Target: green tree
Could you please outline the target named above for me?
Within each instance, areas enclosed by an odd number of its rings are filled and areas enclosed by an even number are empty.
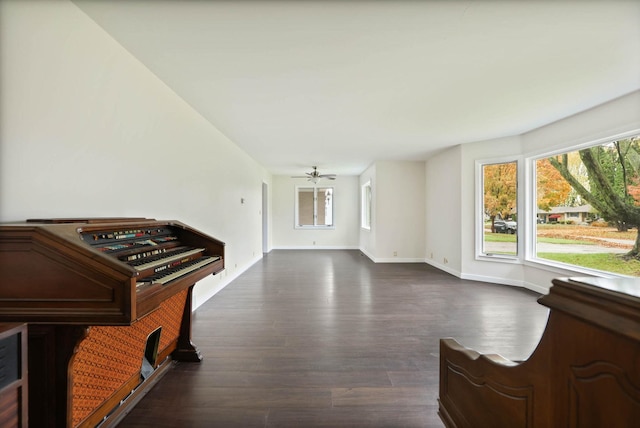
[[[606,220],[616,224],[619,230],[626,230],[629,225],[640,225],[640,208],[632,190],[639,183],[640,159],[640,140],[637,136],[631,139],[620,140],[610,144],[583,149],[579,151],[580,158],[588,174],[588,189],[569,169],[567,154],[547,158],[551,164],[584,200],[590,203],[602,216]],[[637,234],[634,247],[627,255],[635,257],[640,257],[640,234]]]

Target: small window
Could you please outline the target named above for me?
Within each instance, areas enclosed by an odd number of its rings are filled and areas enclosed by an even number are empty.
[[[361,197],[361,227],[367,229],[371,229],[371,217],[372,203],[371,205],[372,193],[371,182],[369,181],[362,186]]]
[[[334,189],[331,187],[296,187],[296,219],[295,228],[331,228],[334,226],[333,219],[333,199]]]
[[[481,189],[482,195],[481,212],[481,254],[492,256],[517,256],[518,225],[517,194],[517,161],[500,163],[482,164],[480,170]]]

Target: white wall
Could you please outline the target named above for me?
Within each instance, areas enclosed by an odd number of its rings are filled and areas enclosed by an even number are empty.
[[[455,146],[434,156],[427,161],[425,166],[426,204],[425,226],[426,246],[425,256],[428,263],[452,274],[460,276],[462,272],[461,254],[462,248],[461,238],[462,234],[461,226],[463,215],[461,203],[461,146]]]
[[[295,186],[300,185],[304,186],[309,184],[306,180],[295,179],[285,176],[273,176],[272,196],[273,206],[272,212],[273,232],[273,249],[357,249],[359,236],[359,188],[357,176],[339,176],[333,181],[320,182],[319,185],[325,185],[334,187],[334,217],[335,229],[309,230],[295,229],[294,225],[295,211]]]
[[[198,282],[194,295],[196,307],[261,257],[261,190],[263,181],[270,183],[272,178],[266,171],[204,119],[74,5],[67,1],[1,1],[0,6],[0,77],[0,221],[16,221],[34,217],[135,216],[180,220],[226,243],[226,273]]]
[[[424,261],[425,235],[425,163],[421,161],[379,161],[368,168],[359,178],[360,189],[366,182],[371,181],[372,189],[372,214],[370,230],[360,228],[360,250],[375,262],[417,262]],[[359,204],[361,199],[359,195]]]
[[[425,163],[410,161],[381,161],[376,163],[376,224],[373,230],[376,236],[375,261],[380,262],[413,262],[424,261],[425,235]]]

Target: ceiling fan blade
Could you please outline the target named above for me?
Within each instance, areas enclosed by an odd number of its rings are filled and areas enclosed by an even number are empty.
[[[305,176],[291,176],[291,178],[307,178],[309,182],[310,181],[314,181],[314,184],[318,180],[324,178],[330,180],[335,180],[336,176],[336,174],[321,174],[318,172],[316,167],[314,166],[312,172],[307,172]]]

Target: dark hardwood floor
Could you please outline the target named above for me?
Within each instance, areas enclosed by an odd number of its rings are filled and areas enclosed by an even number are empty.
[[[520,360],[527,359],[542,335],[549,310],[537,303],[537,294],[523,289],[462,280],[424,264],[375,264],[357,251],[282,251],[272,252],[194,312],[193,341],[205,359],[200,363],[180,363],[170,370],[120,424],[118,428],[210,427],[443,427],[437,415],[439,338],[454,337],[464,345],[485,353],[498,353],[508,358]]]

